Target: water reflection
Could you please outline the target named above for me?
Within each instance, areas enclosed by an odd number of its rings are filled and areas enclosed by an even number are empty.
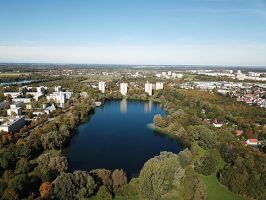
[[[150,113],[152,109],[152,102],[150,99],[149,101],[145,101],[144,104],[144,112],[146,113]]]
[[[122,99],[120,102],[120,112],[123,113],[127,113],[127,100],[126,99]]]

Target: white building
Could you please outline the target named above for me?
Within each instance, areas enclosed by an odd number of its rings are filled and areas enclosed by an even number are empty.
[[[12,98],[16,98],[21,95],[23,95],[19,92],[4,92],[4,96],[8,96],[9,94]]]
[[[174,75],[176,76],[175,77],[179,79],[182,79],[183,78],[183,74],[179,73]]]
[[[62,105],[65,104],[67,100],[69,100],[71,97],[73,93],[71,92],[65,92],[59,91],[61,92],[54,92],[51,94],[47,96],[47,100],[50,101],[54,101],[56,103],[60,104],[60,106],[64,106]]]
[[[146,83],[145,84],[145,92],[149,94],[150,97],[152,94],[153,84],[152,84],[148,82]]]
[[[161,82],[156,82],[155,87],[156,90],[162,90],[163,88],[163,83]]]
[[[32,104],[30,103],[31,104],[26,104],[26,109],[30,109],[28,110],[32,109]]]
[[[101,82],[103,81],[99,82],[99,83],[98,87],[101,92],[104,93],[105,93],[105,82]]]
[[[120,83],[120,93],[124,96],[126,96],[127,95],[128,85],[127,83]]]
[[[9,118],[8,121],[0,125],[0,131],[10,132],[14,133],[19,131],[25,124],[25,121],[24,116],[19,116],[21,117]]]
[[[14,103],[19,102],[23,102],[23,104],[31,103],[31,98],[13,98],[12,101]]]
[[[47,89],[47,87],[43,86],[38,86],[40,87],[36,87],[37,92],[40,93],[44,94],[44,93]]]
[[[62,91],[62,87],[60,86],[55,86],[55,92],[58,92]]]
[[[245,75],[243,74],[242,74],[241,70],[237,70],[236,78],[239,80],[244,80],[245,79]]]
[[[7,114],[10,116],[12,116],[14,112],[16,115],[16,116],[20,116],[22,113],[22,108],[20,107],[15,106],[17,105],[11,104],[10,107],[10,109],[7,109]]]

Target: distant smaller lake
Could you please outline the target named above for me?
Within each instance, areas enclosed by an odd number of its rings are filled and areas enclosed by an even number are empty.
[[[77,135],[71,140],[71,144],[65,151],[69,166],[70,171],[77,170],[88,170],[100,168],[104,168],[112,170],[117,169],[122,169],[131,177],[138,175],[145,162],[154,156],[159,155],[161,151],[169,151],[175,153],[179,153],[184,147],[178,140],[159,133],[149,128],[148,124],[152,123],[154,115],[158,114],[165,115],[164,109],[157,103],[150,101],[141,101],[125,100],[120,101],[114,100],[108,101],[100,107],[96,108],[95,114],[88,117],[87,121],[79,126]]]
[[[0,86],[7,86],[14,85],[23,84],[27,84],[32,82],[32,80],[22,80],[20,81],[6,82],[4,82],[0,83]]]

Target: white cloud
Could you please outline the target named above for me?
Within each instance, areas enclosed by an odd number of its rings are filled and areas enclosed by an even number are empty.
[[[85,47],[79,46],[66,47],[32,46],[0,46],[0,62],[40,62],[63,63],[81,63],[114,64],[181,64],[216,65],[234,65],[257,66],[266,66],[266,44],[221,44],[217,45],[203,44],[194,45],[177,44],[173,45],[159,45],[141,46],[119,45]]]

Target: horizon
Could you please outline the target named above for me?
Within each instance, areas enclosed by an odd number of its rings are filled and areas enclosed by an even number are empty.
[[[64,1],[64,2],[48,0],[44,2],[31,0],[23,1],[1,1],[0,25],[2,29],[0,35],[0,63],[7,63],[91,64],[96,63],[100,65],[173,65],[251,67],[266,67],[266,0],[255,0],[251,2],[247,0],[191,0],[187,1],[183,0],[177,2],[172,0],[161,1],[157,0],[129,1],[115,0],[111,2],[106,0],[76,1]]]

